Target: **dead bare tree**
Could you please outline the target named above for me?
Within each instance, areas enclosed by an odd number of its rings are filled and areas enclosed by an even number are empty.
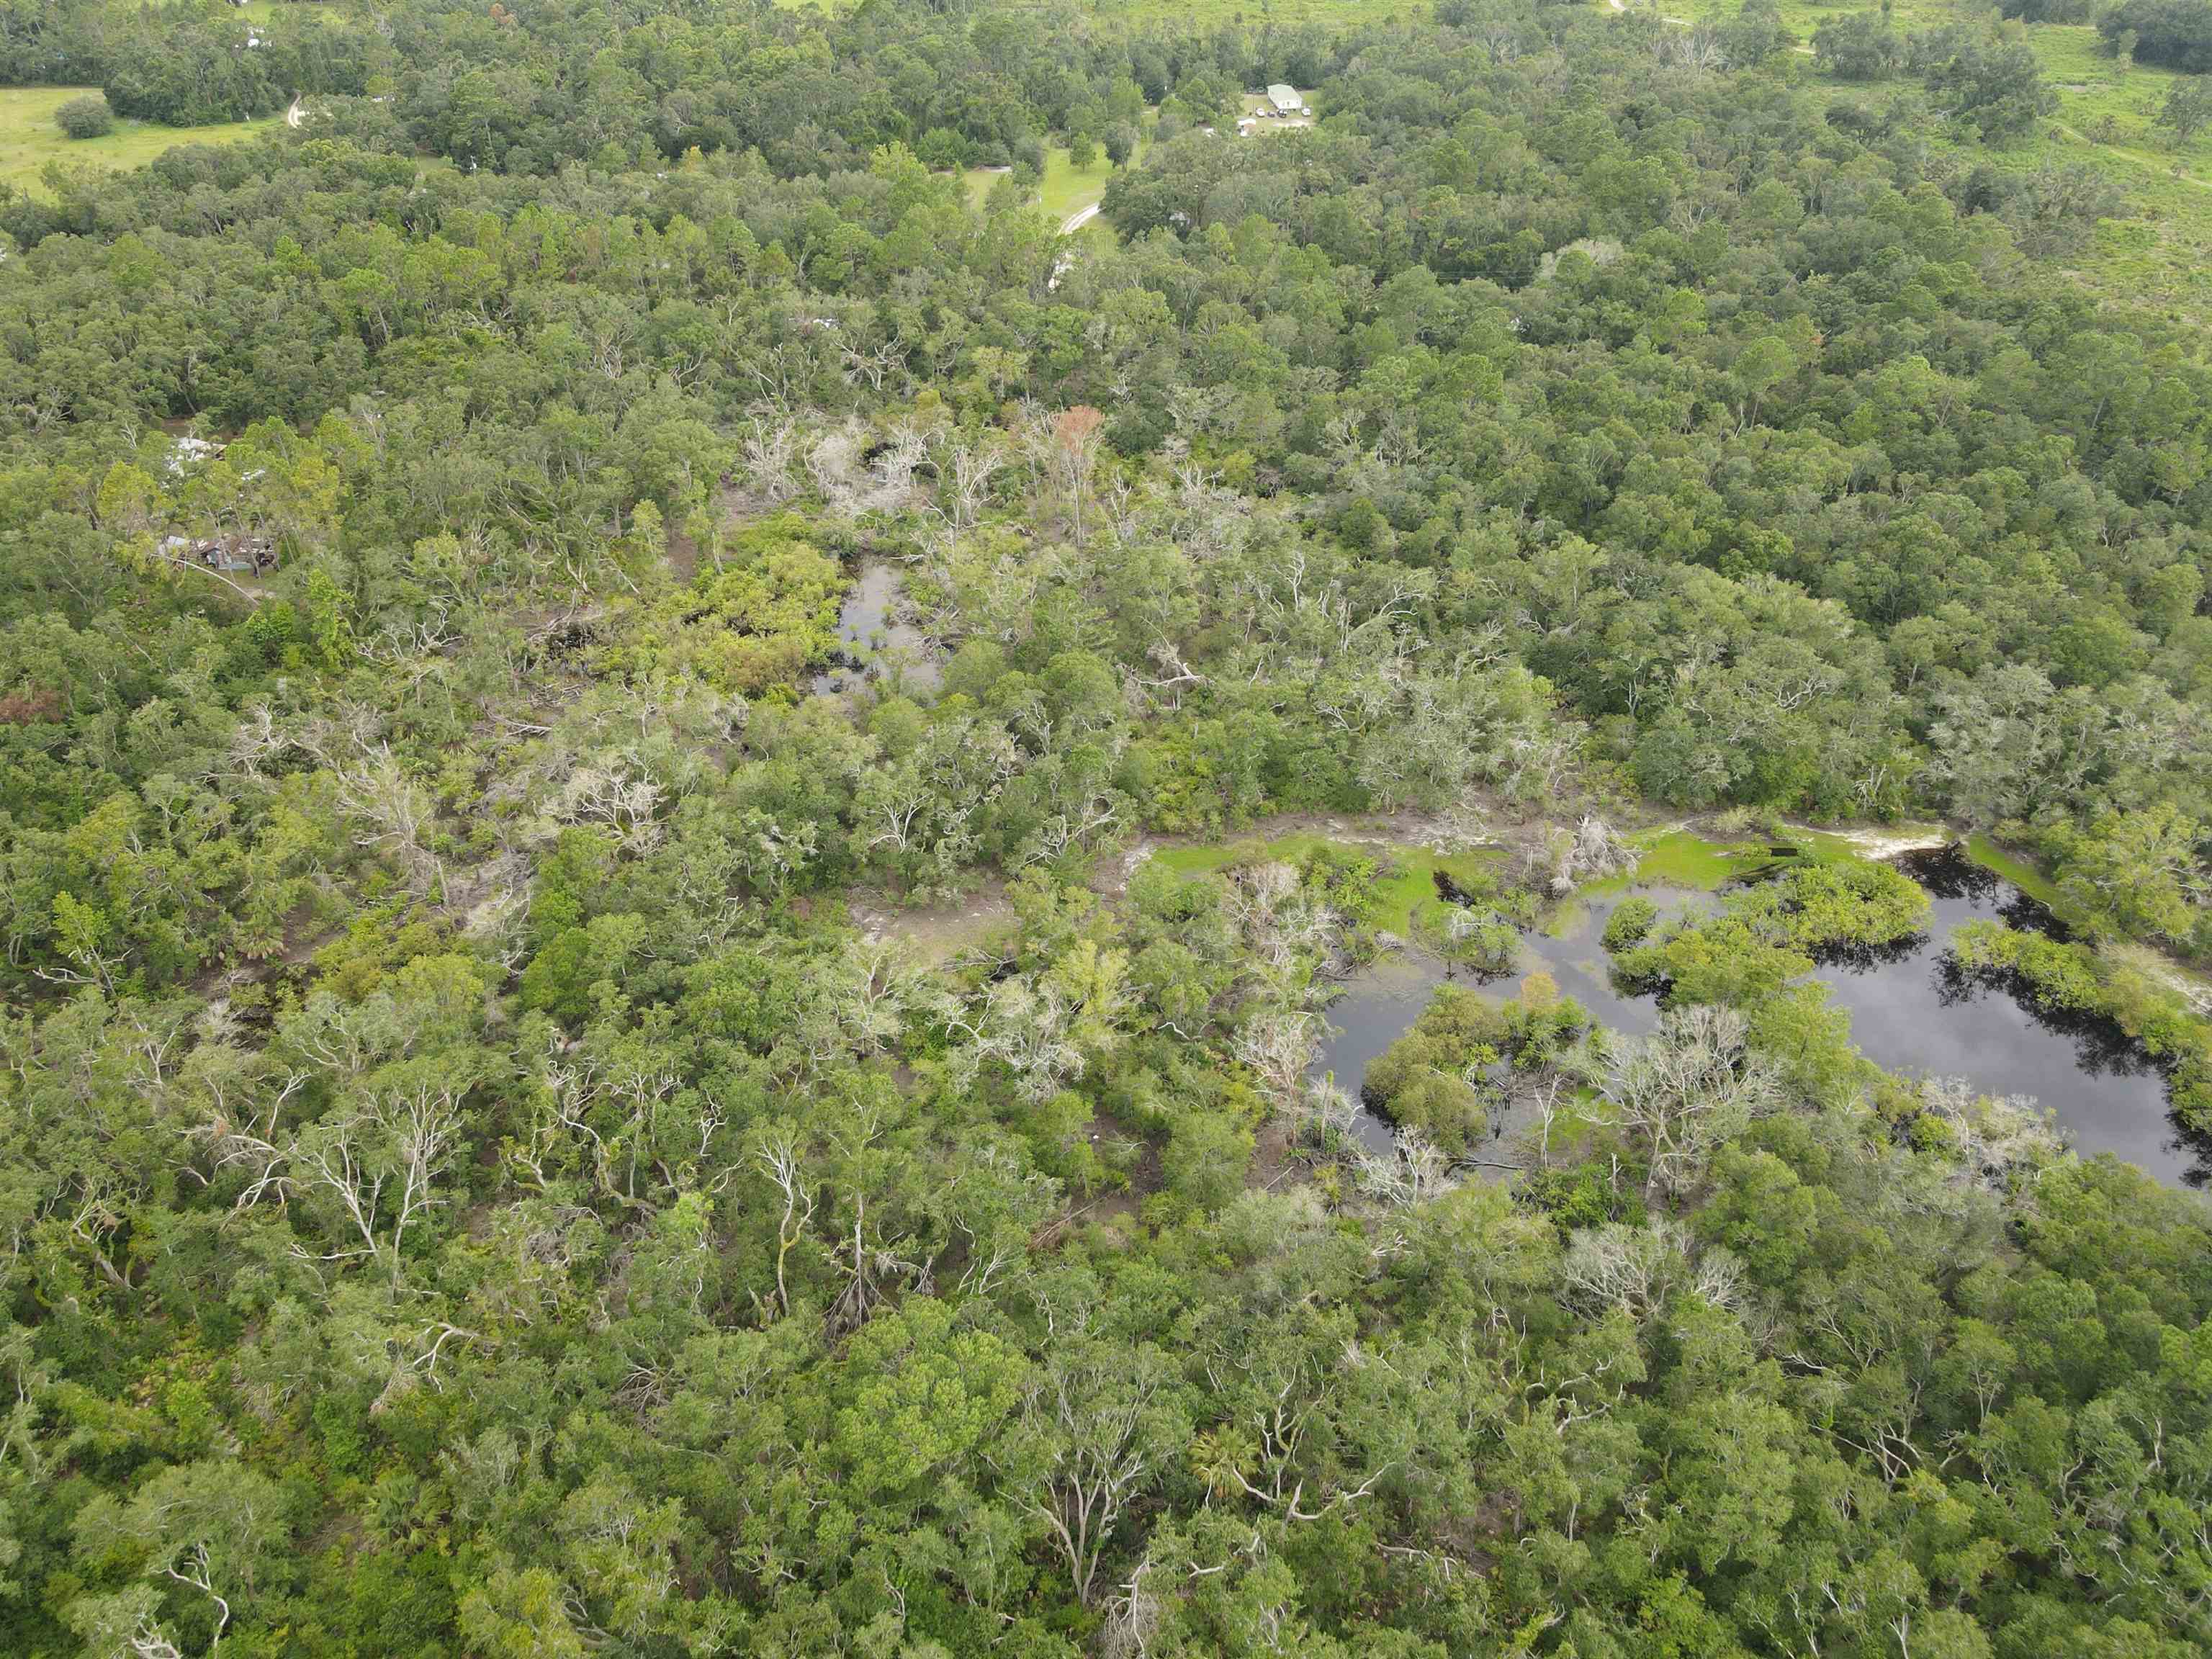
[[[1102,412],[1089,404],[1080,404],[1060,412],[1052,421],[1053,444],[1050,453],[1053,471],[1061,483],[1068,501],[1076,544],[1080,548],[1085,537],[1082,507],[1090,489],[1105,420]]]
[[[1398,1208],[1425,1203],[1455,1188],[1458,1183],[1452,1173],[1452,1161],[1428,1136],[1418,1129],[1407,1128],[1395,1133],[1389,1151],[1378,1151],[1361,1143],[1356,1152],[1356,1170],[1362,1189],[1381,1202]]]
[[[865,380],[872,392],[881,393],[886,379],[894,375],[904,377],[908,352],[903,343],[895,337],[865,347],[848,344],[841,348],[840,356],[847,384],[857,385]]]
[[[1072,1587],[1085,1607],[1094,1601],[1100,1559],[1132,1503],[1180,1448],[1188,1431],[1169,1403],[1169,1369],[1152,1351],[1102,1352],[1080,1339],[1054,1350],[1036,1375],[1024,1403],[1023,1448],[1036,1471],[1027,1503],[1030,1513],[1043,1522],[1067,1569]]]
[[[1304,1011],[1267,1011],[1249,1018],[1237,1031],[1231,1042],[1231,1056],[1254,1072],[1266,1093],[1279,1106],[1287,1107],[1304,1101],[1305,1073],[1316,1047],[1318,1017]]]
[[[927,445],[922,434],[909,423],[902,421],[893,428],[889,441],[872,464],[885,491],[896,498],[898,505],[904,505],[912,494],[916,474],[927,461]]]
[[[942,524],[945,532],[955,537],[976,525],[990,502],[992,481],[1005,467],[1008,459],[1005,445],[989,434],[972,444],[949,430],[935,434],[927,441],[933,453],[931,465],[939,485],[928,509]]]
[[[1655,1033],[1625,1053],[1604,1085],[1603,1095],[1625,1129],[1643,1143],[1650,1168],[1647,1190],[1654,1196],[1678,1194],[1697,1178],[1714,1147],[1781,1103],[1780,1082],[1770,1065],[1748,1049],[1747,1020],[1735,1009],[1701,1006],[1668,1012]]]
[[[289,1168],[289,1148],[277,1145],[278,1124],[284,1108],[310,1079],[307,1073],[291,1072],[260,1099],[239,1103],[239,1109],[222,1091],[213,1091],[207,1119],[187,1133],[208,1149],[212,1170],[217,1174],[243,1170],[246,1179],[233,1207],[244,1211],[272,1196],[280,1205],[289,1198],[293,1184]]]
[[[760,416],[751,417],[741,445],[744,466],[752,490],[770,506],[781,505],[799,492],[792,471],[798,460],[796,423],[787,413],[771,420]]]
[[[780,1121],[763,1129],[755,1149],[754,1161],[783,1201],[778,1224],[775,1266],[777,1313],[787,1316],[792,1310],[786,1267],[792,1250],[805,1238],[816,1211],[816,1198],[805,1179],[800,1154],[802,1141],[797,1127],[787,1121]]]
[[[819,433],[803,455],[804,466],[817,492],[833,513],[843,517],[856,517],[861,489],[860,461],[860,438],[857,428],[849,424]]]
[[[1323,1403],[1310,1387],[1299,1386],[1309,1379],[1296,1375],[1284,1380],[1270,1401],[1245,1414],[1237,1428],[1251,1437],[1247,1444],[1237,1444],[1224,1433],[1208,1437],[1200,1445],[1210,1445],[1215,1455],[1206,1459],[1206,1473],[1217,1492],[1234,1488],[1290,1522],[1314,1522],[1339,1509],[1349,1509],[1369,1495],[1392,1465],[1375,1468],[1357,1487],[1340,1487],[1312,1507],[1304,1503],[1309,1478],[1298,1473],[1304,1438]],[[1262,1477],[1256,1482],[1246,1471],[1248,1461]]]
[[[664,796],[662,786],[647,777],[638,775],[618,765],[580,767],[564,781],[548,814],[557,823],[599,825],[613,831],[627,849],[642,851],[658,842],[661,829],[657,816]]]
[[[410,1079],[369,1091],[349,1109],[303,1130],[292,1142],[287,1157],[298,1181],[326,1194],[358,1244],[347,1243],[313,1259],[337,1262],[353,1260],[386,1261],[394,1290],[400,1281],[404,1240],[410,1230],[444,1203],[436,1189],[458,1143],[465,1082],[451,1075],[434,1076],[425,1071]],[[295,1246],[295,1254],[309,1255],[305,1247]]]
[[[1638,858],[1637,851],[1604,819],[1586,812],[1572,830],[1553,831],[1547,844],[1551,866],[1548,884],[1554,895],[1564,896],[1587,882],[1604,879],[1634,868]]]
[[[435,825],[435,803],[426,787],[410,778],[386,741],[360,745],[355,754],[337,760],[330,769],[341,809],[356,822],[355,845],[392,857],[419,890],[434,886],[443,874],[442,860],[428,844]]]

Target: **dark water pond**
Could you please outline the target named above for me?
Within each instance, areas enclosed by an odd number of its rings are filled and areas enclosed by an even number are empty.
[[[1710,908],[1715,897],[1708,893],[1659,886],[1647,886],[1577,901],[1574,908],[1555,921],[1551,931],[1535,930],[1524,934],[1518,971],[1523,977],[1539,970],[1550,974],[1563,994],[1583,1004],[1604,1026],[1621,1033],[1639,1036],[1656,1028],[1660,1010],[1655,998],[1623,990],[1614,984],[1601,940],[1606,925],[1623,901],[1633,895],[1656,905],[1662,919],[1686,911]]]
[[[1434,988],[1446,979],[1445,964],[1425,953],[1408,951],[1387,954],[1346,979],[1341,994],[1330,1005],[1326,1016],[1329,1026],[1311,1070],[1316,1079],[1333,1074],[1337,1083],[1357,1098],[1367,1066],[1404,1033],[1427,1006]],[[1362,1109],[1356,1126],[1362,1141],[1376,1151],[1388,1151],[1393,1142],[1390,1125],[1375,1112]]]
[[[2167,1111],[2163,1074],[2107,1022],[2057,1020],[2020,1001],[2006,986],[1960,973],[1948,956],[1951,934],[1962,922],[1979,919],[2052,932],[2057,925],[2020,890],[1954,853],[1906,854],[1898,863],[1930,893],[1928,931],[1900,948],[1839,957],[1820,965],[1815,975],[1850,1017],[1854,1041],[1876,1064],[1906,1075],[1960,1077],[1982,1094],[2030,1096],[2047,1108],[2083,1155],[2110,1152],[2170,1184],[2205,1185],[2212,1171],[2212,1145],[2186,1142]],[[1332,1029],[1314,1066],[1356,1094],[1367,1066],[1411,1025],[1446,972],[1437,959],[1411,952],[1385,957],[1351,977],[1327,1015]],[[1610,1029],[1636,1036],[1653,1030],[1660,1012],[1654,999],[1624,992],[1613,982],[1601,940],[1605,924],[1626,893],[1586,901],[1558,931],[1524,935],[1519,974],[1542,970]],[[1668,914],[1712,902],[1709,895],[1650,887],[1638,891]],[[1388,1147],[1390,1129],[1380,1117],[1364,1113],[1359,1132],[1370,1146]]]
[[[2048,1109],[2083,1155],[2110,1152],[2170,1184],[2204,1185],[2211,1147],[2187,1144],[2167,1111],[2163,1073],[2122,1033],[2106,1021],[2055,1019],[2017,999],[2006,986],[1960,972],[1947,954],[1952,932],[1969,920],[1996,920],[2022,929],[2059,932],[2046,911],[2016,889],[1955,853],[1906,854],[1897,862],[1929,892],[1932,906],[1928,931],[1904,949],[1831,961],[1816,970],[1834,1001],[1850,1012],[1855,1041],[1870,1060],[1899,1073],[1961,1077],[1983,1094],[2031,1096]]]
[[[836,663],[816,675],[811,686],[817,694],[832,695],[885,676],[887,668],[896,666],[900,684],[909,691],[933,692],[940,682],[940,671],[920,631],[894,617],[902,583],[896,566],[883,559],[866,559],[860,564],[841,610],[839,627],[840,650]]]

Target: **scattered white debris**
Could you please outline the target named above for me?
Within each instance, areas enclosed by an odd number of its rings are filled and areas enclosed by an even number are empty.
[[[224,445],[185,434],[173,439],[165,465],[165,471],[172,477],[181,477],[189,467],[197,465],[222,453]]]

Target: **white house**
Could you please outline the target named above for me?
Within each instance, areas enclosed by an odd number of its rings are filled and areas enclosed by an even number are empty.
[[[1267,88],[1267,98],[1279,114],[1287,116],[1304,113],[1304,100],[1296,88],[1283,83],[1273,83]]]

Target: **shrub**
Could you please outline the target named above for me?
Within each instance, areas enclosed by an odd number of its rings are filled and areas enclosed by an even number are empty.
[[[1823,21],[1813,33],[1812,45],[1816,64],[1824,71],[1841,80],[1863,82],[1882,81],[1894,75],[1902,58],[1902,45],[1884,20],[1877,14],[1863,12]]]
[[[94,91],[65,101],[55,112],[55,122],[73,141],[105,136],[114,129],[115,116],[103,93]]]
[[[1658,915],[1657,906],[1650,900],[1637,896],[1624,899],[1608,920],[1601,935],[1601,945],[1608,952],[1620,953],[1644,943]]]
[[[917,147],[917,154],[925,165],[935,170],[954,170],[964,166],[969,146],[958,132],[947,128],[936,127],[924,134]]]

